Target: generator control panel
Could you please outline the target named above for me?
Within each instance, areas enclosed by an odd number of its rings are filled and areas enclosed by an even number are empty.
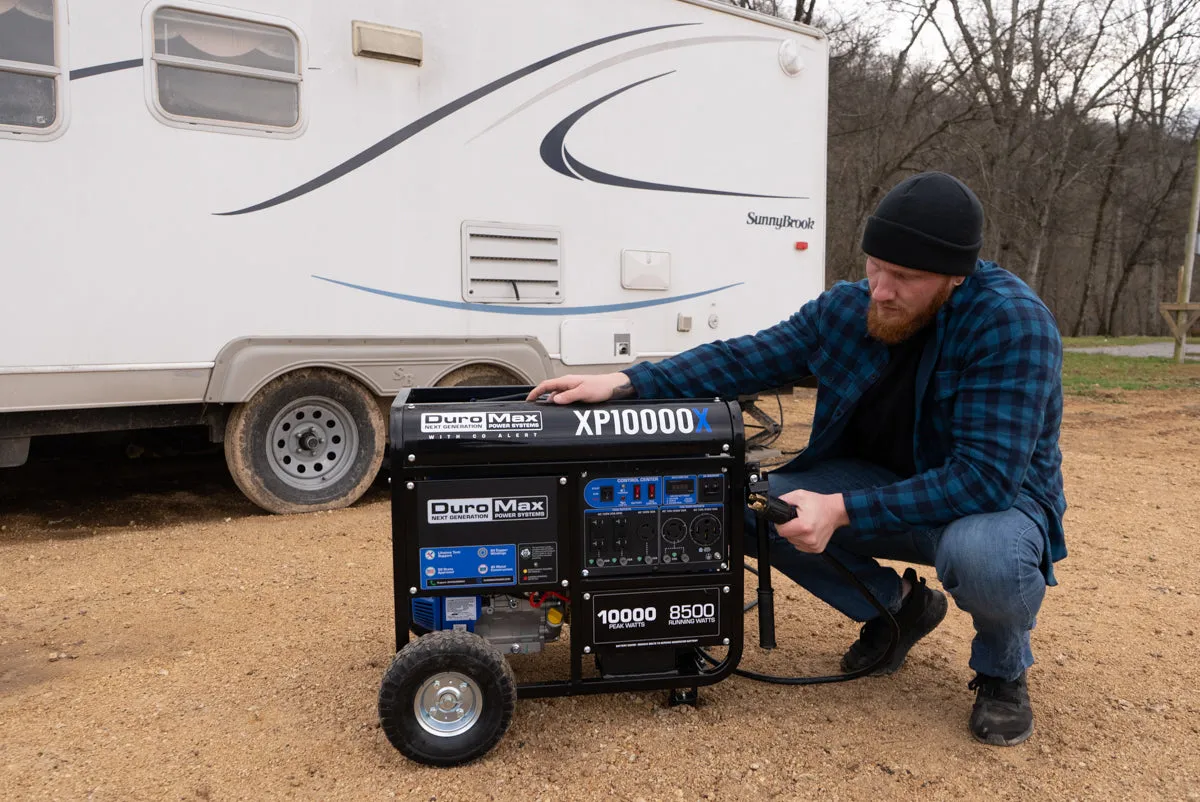
[[[583,487],[583,569],[589,576],[622,575],[661,572],[682,573],[716,570],[727,557],[727,485],[724,474],[676,474],[600,477],[589,480]]]

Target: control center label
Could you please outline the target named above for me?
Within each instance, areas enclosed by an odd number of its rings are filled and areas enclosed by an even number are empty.
[[[712,587],[633,592],[593,593],[593,639],[596,644],[619,644],[623,646],[647,646],[670,643],[691,642],[720,635],[720,612],[721,590]]]
[[[515,544],[493,545],[454,547],[427,547],[419,550],[421,585],[422,589],[452,587],[478,587],[516,584],[516,570],[517,548]]]

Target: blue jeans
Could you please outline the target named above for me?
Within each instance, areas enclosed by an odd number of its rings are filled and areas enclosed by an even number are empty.
[[[1014,510],[968,516],[932,530],[894,533],[863,533],[844,527],[836,530],[826,550],[854,573],[886,607],[894,611],[900,608],[902,581],[894,569],[880,565],[875,558],[934,566],[938,578],[959,607],[972,616],[975,632],[969,666],[976,672],[1012,680],[1034,663],[1029,639],[1046,589],[1040,566],[1044,546],[1043,537],[1036,523],[1022,512]],[[874,607],[820,555],[800,552],[770,528],[772,566],[830,605],[856,621],[865,621],[878,615]],[[886,469],[861,460],[830,460],[806,471],[769,473],[770,493],[776,497],[797,489],[826,494],[891,484],[899,479]],[[746,555],[757,557],[756,520],[753,512],[746,510]]]

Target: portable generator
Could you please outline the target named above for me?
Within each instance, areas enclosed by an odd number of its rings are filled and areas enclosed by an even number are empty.
[[[391,412],[392,533],[396,652],[379,692],[380,723],[389,741],[411,760],[430,765],[459,765],[483,755],[499,741],[512,719],[516,698],[669,689],[671,703],[694,703],[699,688],[737,674],[760,680],[798,684],[850,679],[875,668],[833,677],[776,678],[737,669],[743,647],[743,514],[749,498],[758,512],[760,644],[774,647],[774,624],[766,518],[782,522],[795,511],[766,495],[766,480],[745,462],[745,441],[740,404],[722,399],[612,402],[598,406],[524,402],[528,387],[415,388],[397,397]],[[517,684],[505,655],[533,654],[568,628],[569,669],[562,678]],[[719,659],[704,650],[725,647]]]
[[[742,651],[744,434],[738,403],[719,400],[636,402],[579,406],[484,400],[495,396],[524,396],[520,388],[435,388],[410,390],[397,398],[391,413],[392,525],[397,650],[380,691],[380,720],[390,742],[413,761],[449,766],[480,757],[500,739],[509,724],[517,698],[653,689],[680,689],[686,694],[727,677]],[[569,626],[570,672],[560,679],[517,685],[504,655],[537,653],[561,634]],[[700,660],[696,647],[729,647],[714,667]],[[426,634],[410,642],[410,631]]]

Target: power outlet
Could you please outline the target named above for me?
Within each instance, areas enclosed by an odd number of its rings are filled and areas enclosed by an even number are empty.
[[[702,477],[699,482],[700,488],[700,500],[706,502],[722,500],[723,495],[723,486],[721,477]]]

